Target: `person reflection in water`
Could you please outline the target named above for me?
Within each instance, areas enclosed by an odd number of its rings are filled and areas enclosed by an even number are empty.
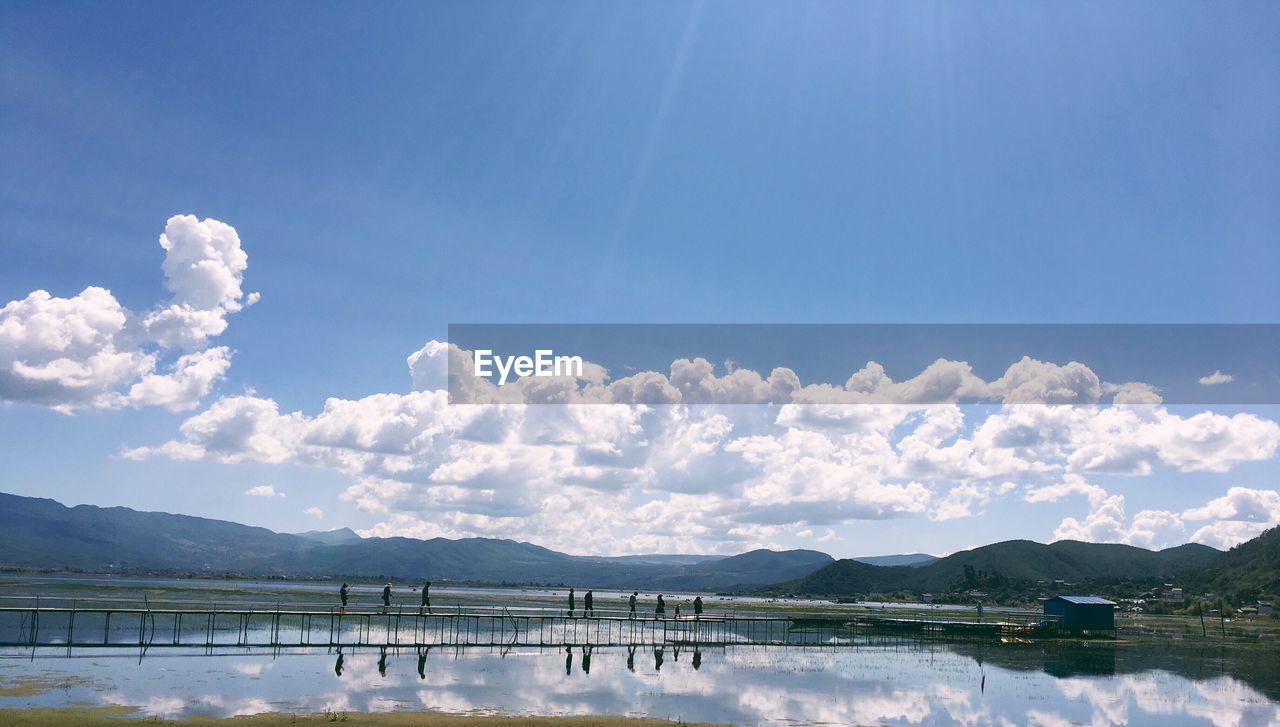
[[[582,670],[584,674],[589,675],[591,666],[592,647],[589,645],[584,647],[582,659]]]
[[[423,649],[419,654],[417,668],[420,679],[425,679],[425,669],[427,653],[427,649]]]
[[[565,669],[566,675],[571,674],[573,657],[572,654],[572,647],[567,645],[566,650]]]
[[[379,673],[382,677],[386,677],[387,663],[386,664],[387,656],[387,647],[383,646],[380,649],[380,657],[378,663],[378,669]]]
[[[695,650],[692,659],[692,664],[694,669],[697,670],[701,667],[702,657],[699,647],[695,646]]]
[[[334,670],[336,677],[342,677],[344,666],[344,656],[340,646],[337,652],[337,659],[335,663]]]
[[[637,647],[633,645],[627,647],[628,651],[627,664],[628,671],[635,672],[635,655]]]
[[[663,649],[660,647],[655,647],[654,651],[655,671],[660,671],[664,660],[663,653]]]

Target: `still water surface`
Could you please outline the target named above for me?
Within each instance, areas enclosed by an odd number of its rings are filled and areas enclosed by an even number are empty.
[[[1280,725],[1280,658],[1263,643],[1227,647],[1185,643],[1175,638],[1132,644],[1101,642],[1074,645],[931,642],[860,634],[837,645],[794,647],[735,646],[710,648],[596,647],[592,652],[547,648],[433,647],[430,651],[361,649],[341,653],[329,649],[163,648],[0,648],[0,707],[131,706],[139,717],[229,716],[262,712],[351,712],[426,709],[460,713],[629,715],[736,724],[1087,725],[1211,725],[1233,727]],[[102,600],[137,605],[146,595],[152,604],[167,601],[333,605],[337,592],[333,584],[169,579],[15,576],[0,576],[0,602],[26,607],[38,595],[43,606]],[[438,608],[494,603],[559,610],[566,594],[558,589],[441,587],[432,588]],[[708,610],[755,608],[762,599],[707,597]],[[352,606],[368,608],[378,603],[379,584],[355,584]],[[135,621],[120,621],[121,644],[134,637]],[[396,584],[398,595],[416,604],[410,584]],[[805,641],[824,643],[838,640],[827,631]],[[598,600],[627,595],[597,592]],[[880,604],[838,607],[860,610]]]
[[[363,650],[338,652],[315,649],[273,651],[240,649],[196,650],[60,649],[0,650],[0,707],[125,705],[139,708],[138,717],[229,716],[270,711],[343,712],[429,709],[459,713],[640,715],[685,720],[744,724],[1169,725],[1258,726],[1280,724],[1280,703],[1267,687],[1238,678],[1220,654],[1138,654],[1109,645],[1050,650],[1035,645],[944,644],[869,638],[856,644],[828,647],[637,648],[553,649],[434,648],[427,652]]]

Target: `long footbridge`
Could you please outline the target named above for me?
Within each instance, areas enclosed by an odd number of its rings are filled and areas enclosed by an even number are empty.
[[[66,602],[44,603],[34,600],[28,604],[0,606],[0,647],[310,647],[541,646],[784,645],[831,645],[850,640],[860,632],[891,633],[936,638],[978,638],[991,639],[1053,635],[1055,628],[1045,622],[881,615],[869,612],[811,613],[730,610],[658,617],[651,612],[633,615],[628,610],[598,609],[592,613],[551,608],[457,605],[429,610],[409,606],[340,608],[324,604],[200,603],[115,604]]]

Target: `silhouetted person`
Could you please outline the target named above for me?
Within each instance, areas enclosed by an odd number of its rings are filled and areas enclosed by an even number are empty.
[[[429,591],[431,584],[429,580],[424,583],[421,594],[420,614],[424,612],[431,613],[431,609]]]
[[[384,646],[380,648],[380,657],[378,663],[378,670],[381,676],[385,678],[387,666],[386,662],[387,658],[387,648]]]
[[[629,598],[630,618],[635,618],[636,614],[637,600],[638,592],[633,592]]]
[[[334,668],[335,676],[341,677],[343,672],[344,664],[344,656],[339,646],[337,654],[337,659]]]
[[[674,614],[675,619],[680,619],[681,613],[681,606],[678,602],[675,607]]]
[[[593,590],[588,590],[584,596],[584,617],[588,615],[594,616],[593,601]]]
[[[382,593],[382,599],[384,607],[383,612],[386,613],[389,609],[392,596],[392,584],[389,582],[385,584]]]
[[[566,649],[566,656],[565,667],[566,675],[570,675],[572,668],[572,647],[569,645]]]
[[[663,663],[663,651],[661,647],[655,647],[654,652],[655,667],[655,671],[660,671],[661,667]]]
[[[568,595],[568,614],[572,619],[575,608],[575,592],[574,588],[570,588]]]
[[[697,670],[700,668],[702,660],[702,656],[700,651],[696,645],[692,660],[693,669]]]
[[[419,653],[417,666],[420,679],[425,679],[425,672],[426,656],[427,652],[424,650]]]
[[[703,612],[703,602],[700,596],[696,596],[693,603],[694,606],[695,618],[700,618]]]
[[[588,645],[584,649],[582,659],[582,671],[589,676],[591,663],[592,647]]]
[[[341,587],[339,592],[342,611],[346,610],[348,604],[349,594],[349,588],[348,584],[344,582]]]
[[[655,619],[665,618],[665,602],[662,594],[658,594],[655,610]]]
[[[637,647],[633,645],[627,647],[628,649],[627,667],[629,671],[634,672],[635,668],[634,660]]]

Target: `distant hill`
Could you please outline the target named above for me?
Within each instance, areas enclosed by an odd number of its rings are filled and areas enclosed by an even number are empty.
[[[362,540],[360,536],[349,528],[342,528],[328,531],[308,531],[296,534],[298,537],[315,542],[330,545],[354,543]]]
[[[30,498],[0,493],[0,568],[101,572],[236,573],[258,576],[333,577],[423,579],[522,584],[572,584],[580,586],[705,591],[750,587],[802,577],[834,560],[825,553],[801,550],[779,552],[760,550],[733,556],[652,555],[611,557],[572,556],[529,543],[487,538],[448,539],[362,538],[349,529],[286,534],[230,522],[157,512],[141,512],[122,507],[66,506],[49,499]]]
[[[917,567],[929,564],[940,559],[936,556],[918,553],[910,554],[887,555],[881,556],[866,556],[858,557],[851,559],[862,563],[880,566],[910,566]]]
[[[726,558],[705,561],[682,567],[649,582],[649,588],[664,588],[668,590],[726,589],[749,583],[769,583],[772,576],[781,573],[797,574],[792,578],[800,578],[834,562],[831,556],[822,552],[806,550],[774,551],[761,549]]]
[[[304,551],[315,544],[299,537],[229,522],[174,514],[140,512],[124,507],[103,508],[84,505],[68,508],[53,500],[0,494],[0,565],[7,567],[58,568],[101,571],[130,570],[214,571],[229,570],[248,554],[266,558],[288,558]]]
[[[901,591],[916,592],[943,592],[960,588],[997,588],[1012,582],[1023,583],[1050,580],[1073,582],[1127,578],[1172,578],[1201,570],[1221,562],[1224,553],[1204,545],[1188,544],[1160,551],[1152,551],[1126,545],[1062,541],[1047,545],[1024,540],[1013,540],[959,552],[918,567],[873,565],[850,559],[839,560],[802,578],[770,587],[767,591],[828,596],[850,596]]]

